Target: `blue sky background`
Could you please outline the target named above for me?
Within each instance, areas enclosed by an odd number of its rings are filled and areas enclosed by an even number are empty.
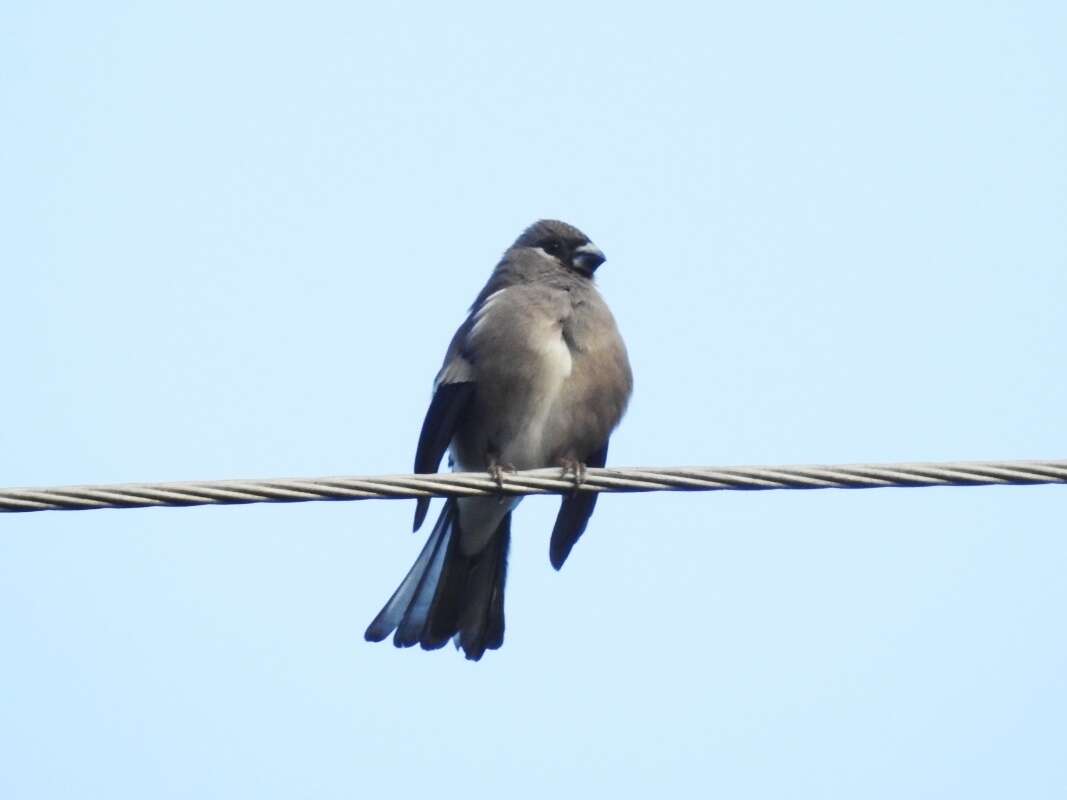
[[[599,279],[629,345],[637,391],[610,453],[614,465],[753,464],[992,458],[1067,458],[1067,7],[1060,3],[433,5],[37,3],[8,8],[0,33],[0,256],[3,278],[0,486],[407,472],[433,377],[449,337],[501,252],[529,221],[551,215],[581,226],[610,257]],[[15,515],[0,520],[0,795],[6,798],[555,796],[896,797],[1063,797],[1067,786],[1066,492],[1060,487],[607,496],[562,573],[550,570],[546,543],[558,500],[529,499],[515,517],[504,648],[471,665],[449,648],[434,654],[363,643],[361,633],[408,568],[423,540],[409,533],[412,503],[381,502]]]

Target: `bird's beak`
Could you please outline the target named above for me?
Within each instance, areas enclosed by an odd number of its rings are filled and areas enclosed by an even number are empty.
[[[590,275],[607,259],[602,251],[590,242],[575,249],[572,260],[575,268]]]

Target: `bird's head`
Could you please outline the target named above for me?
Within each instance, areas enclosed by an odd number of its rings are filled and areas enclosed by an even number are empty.
[[[546,257],[556,260],[564,267],[591,278],[596,269],[605,261],[605,255],[580,230],[564,222],[556,220],[541,220],[529,226],[516,241],[514,247],[540,250]]]

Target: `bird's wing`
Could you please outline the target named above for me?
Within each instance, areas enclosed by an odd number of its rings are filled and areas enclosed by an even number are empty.
[[[594,510],[599,492],[576,492],[571,495],[564,495],[553,530],[550,542],[550,562],[557,571],[562,567],[572,548],[584,531]],[[584,461],[586,465],[592,467],[603,467],[607,461],[608,441]]]
[[[456,353],[443,367],[435,383],[435,391],[422,426],[414,463],[414,472],[424,474],[435,473],[457,429],[460,419],[472,396],[475,385],[472,366],[461,353]],[[429,498],[418,498],[413,529],[418,530],[425,518],[429,505]]]

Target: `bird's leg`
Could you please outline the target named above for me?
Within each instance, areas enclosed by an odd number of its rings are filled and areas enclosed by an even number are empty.
[[[573,475],[574,483],[574,488],[572,491],[572,496],[577,495],[577,490],[581,487],[585,480],[586,474],[586,465],[577,459],[567,457],[561,460],[560,464],[562,471],[561,477],[566,478],[569,474]]]
[[[492,479],[496,482],[498,489],[501,493],[499,497],[499,502],[504,502],[506,496],[503,493],[503,475],[505,471],[514,473],[517,470],[513,464],[501,464],[494,455],[489,454],[487,471]]]

